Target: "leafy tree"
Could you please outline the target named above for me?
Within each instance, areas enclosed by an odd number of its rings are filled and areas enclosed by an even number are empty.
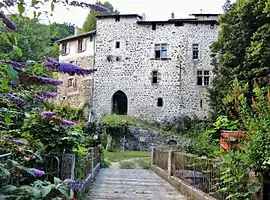
[[[219,33],[218,39],[212,46],[214,70],[215,77],[213,81],[213,87],[210,91],[211,104],[214,112],[214,117],[221,115],[226,115],[230,117],[237,117],[236,113],[226,107],[222,101],[227,94],[229,89],[232,85],[233,79],[236,78],[242,83],[249,83],[250,88],[247,92],[249,97],[249,105],[251,102],[253,81],[255,80],[262,86],[269,84],[270,62],[270,25],[269,20],[270,8],[268,0],[238,0],[225,14],[220,17],[221,30]]]
[[[91,31],[96,29],[96,16],[104,14],[105,13],[102,13],[93,9],[91,9],[83,25],[82,30],[84,32],[86,32]],[[119,13],[112,5],[112,4],[107,1],[103,3],[102,3],[99,1],[95,4],[98,5],[108,8],[108,13],[105,14],[119,14]]]
[[[8,34],[13,36],[17,38],[18,46],[23,52],[22,56],[18,56],[17,53],[11,55],[11,59],[21,62],[24,62],[28,60],[34,60],[38,62],[44,60],[44,56],[52,57],[54,58],[58,58],[59,52],[59,48],[55,41],[73,34],[74,29],[71,25],[67,24],[59,24],[55,23],[48,25],[46,25],[39,23],[38,19],[33,19],[16,15],[9,18],[16,23],[18,27],[18,32],[8,33]],[[11,48],[2,41],[0,44],[0,51],[5,53],[10,52]]]

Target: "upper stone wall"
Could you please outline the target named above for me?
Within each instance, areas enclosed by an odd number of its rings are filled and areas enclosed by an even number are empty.
[[[97,72],[95,73],[93,105],[96,119],[105,114],[112,112],[112,97],[115,92],[119,90],[123,91],[127,95],[128,101],[128,115],[139,118],[151,121],[162,120],[172,120],[177,117],[182,115],[197,116],[202,119],[208,115],[209,110],[206,87],[197,85],[197,70],[209,70],[212,79],[212,67],[210,64],[210,44],[217,39],[219,28],[217,25],[212,25],[205,23],[184,23],[184,26],[177,26],[170,24],[157,25],[156,30],[152,30],[152,25],[142,25],[137,23],[137,18],[121,18],[117,23],[114,18],[97,19],[96,52],[96,64]],[[164,60],[155,60],[154,44],[167,43],[167,49],[168,59]],[[199,44],[199,60],[192,60],[192,44]],[[158,84],[152,84],[152,70],[158,70]],[[157,98],[163,98],[163,107],[157,107]],[[120,48],[116,48],[116,42],[120,42]]]

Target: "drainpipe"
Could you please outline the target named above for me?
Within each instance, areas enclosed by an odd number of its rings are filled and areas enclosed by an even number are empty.
[[[91,96],[89,103],[90,107],[91,105],[90,110],[88,122],[92,122],[93,121],[94,113],[93,104],[94,88],[94,73],[96,72],[93,72],[92,75],[92,87],[90,92]],[[95,65],[96,49],[96,38],[97,37],[93,38],[94,52],[93,67],[94,70],[96,65]]]

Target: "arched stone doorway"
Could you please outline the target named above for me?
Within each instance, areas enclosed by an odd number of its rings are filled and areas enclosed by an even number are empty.
[[[121,91],[118,91],[113,95],[112,100],[112,113],[120,115],[127,115],[128,105],[128,101],[127,97],[125,93]]]

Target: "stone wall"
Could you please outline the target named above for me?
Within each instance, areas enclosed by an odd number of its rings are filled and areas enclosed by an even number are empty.
[[[123,138],[120,143],[122,148],[124,143],[125,150],[132,150],[149,151],[153,148],[151,147],[157,147],[170,148],[169,141],[174,141],[178,144],[176,145],[181,145],[181,141],[182,142],[180,137],[168,135],[164,135],[160,132],[135,126],[130,126],[127,131],[125,139]]]
[[[67,104],[73,107],[80,108],[82,108],[85,104],[89,103],[91,97],[92,91],[92,75],[83,76],[79,76],[75,75],[74,76],[70,76],[66,74],[60,74],[59,73],[58,78],[63,81],[63,84],[59,87],[58,88],[58,92],[59,94],[56,100],[57,104]],[[63,59],[59,61],[66,62],[72,62],[76,65],[85,68],[93,68],[94,58],[93,56],[75,56],[67,59],[61,58]],[[69,79],[73,79],[73,85],[69,87],[68,83]]]
[[[101,116],[112,112],[112,97],[114,93],[120,90],[126,94],[128,101],[128,115],[134,117],[149,121],[168,120],[184,115],[192,117],[197,116],[200,118],[204,118],[208,115],[209,109],[206,86],[197,86],[197,70],[209,70],[212,79],[212,67],[210,64],[210,45],[217,37],[219,27],[216,25],[212,26],[206,23],[184,23],[184,26],[176,26],[173,24],[161,24],[156,26],[156,30],[152,30],[152,25],[137,24],[137,18],[126,18],[122,17],[119,22],[115,22],[115,18],[103,18],[97,20],[96,51],[96,65],[97,71],[95,75],[94,87],[93,106],[96,120]],[[166,43],[168,60],[156,60],[154,50],[155,44]],[[192,44],[199,44],[199,60],[192,60]],[[153,69],[158,71],[158,83],[152,85],[151,78]],[[157,102],[158,98],[163,98],[163,107],[158,107]],[[120,42],[120,48],[116,48],[116,42]]]

